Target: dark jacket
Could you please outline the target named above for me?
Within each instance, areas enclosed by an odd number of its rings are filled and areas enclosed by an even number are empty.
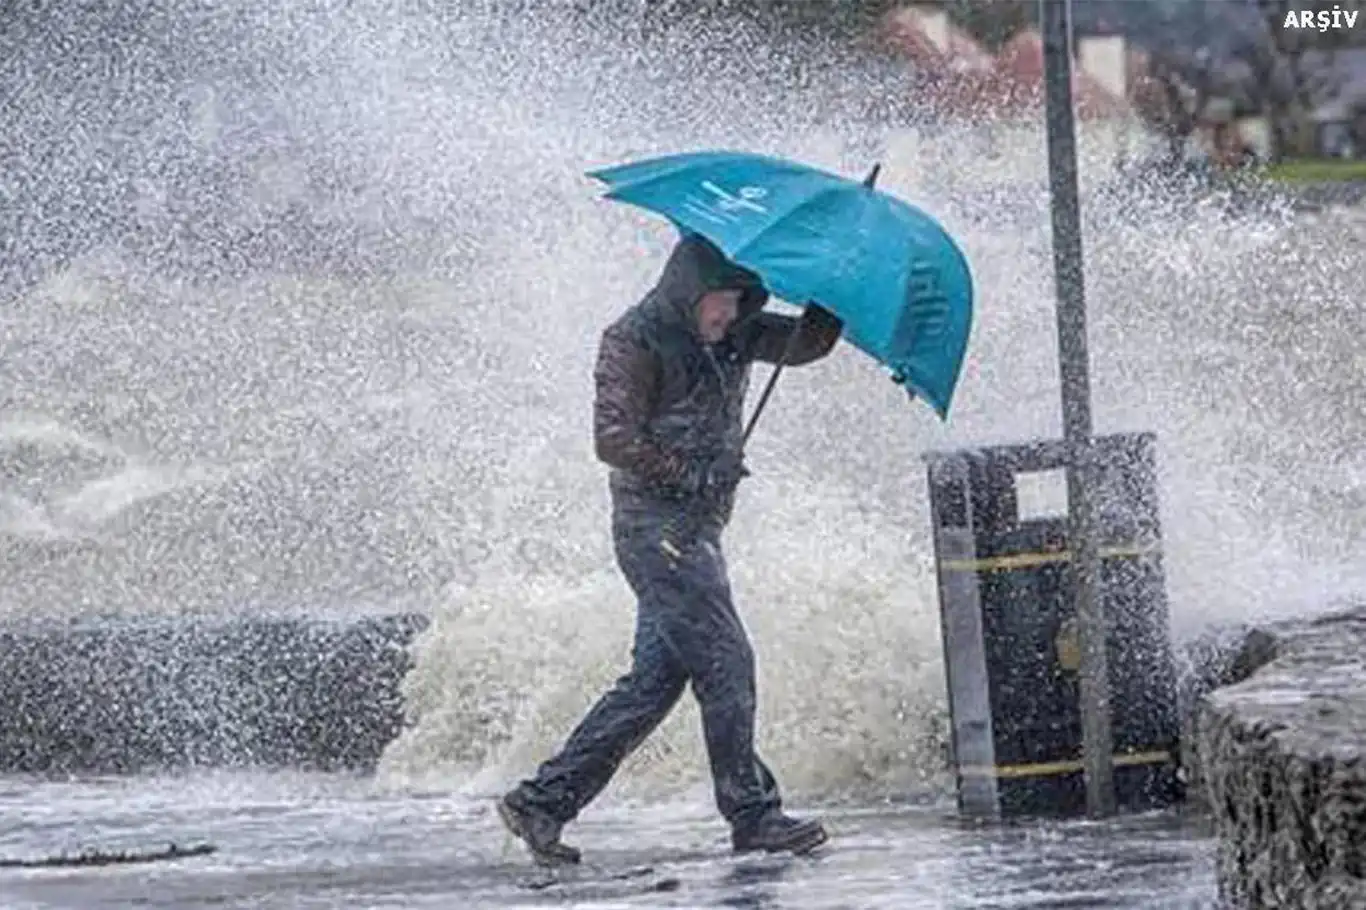
[[[691,463],[706,461],[725,451],[739,452],[743,434],[743,404],[752,362],[778,363],[799,320],[778,314],[760,312],[769,296],[756,276],[728,261],[714,245],[696,236],[679,241],[654,289],[603,331],[595,370],[594,437],[597,457],[612,468],[610,482],[616,500],[630,499],[641,505],[680,498],[678,485]],[[705,292],[730,288],[743,289],[739,316],[725,340],[708,346],[698,334],[694,306]],[[807,364],[826,356],[838,341],[842,328],[836,319],[807,325],[785,361],[789,365]],[[734,493],[728,489],[716,500],[716,516],[724,524],[729,519]]]

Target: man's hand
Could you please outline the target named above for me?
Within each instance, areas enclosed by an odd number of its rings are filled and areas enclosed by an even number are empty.
[[[743,455],[739,452],[724,452],[711,460],[699,459],[690,464],[684,474],[680,487],[683,493],[697,498],[700,502],[693,502],[675,519],[666,524],[659,545],[674,567],[685,552],[692,546],[707,510],[716,506],[714,500],[718,494],[732,490],[742,478],[751,474],[743,463]]]
[[[727,451],[710,460],[699,459],[689,465],[681,485],[686,494],[709,497],[719,491],[731,489],[744,477],[750,473],[743,463],[743,453]]]
[[[828,334],[837,336],[843,331],[844,323],[840,318],[830,311],[815,303],[808,303],[805,307],[801,317],[806,331],[814,333],[818,337],[823,337]]]
[[[708,492],[720,489],[731,489],[750,473],[743,463],[743,452],[724,452],[710,464],[708,472]]]

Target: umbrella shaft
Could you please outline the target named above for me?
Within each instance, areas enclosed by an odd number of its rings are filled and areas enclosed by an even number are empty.
[[[785,343],[782,356],[771,374],[769,379],[744,432],[742,440],[742,448],[746,445],[784,367],[787,363],[799,340],[807,324],[806,313],[803,312]]]
[[[777,380],[785,364],[781,362],[775,366],[744,432],[742,442],[742,446],[746,445],[765,406],[773,390]],[[786,360],[787,349],[785,349],[783,361]]]

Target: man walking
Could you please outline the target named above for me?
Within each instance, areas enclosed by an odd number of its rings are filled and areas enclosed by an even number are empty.
[[[603,332],[595,372],[594,436],[596,456],[610,467],[613,543],[619,566],[638,599],[632,666],[595,704],[559,752],[497,803],[500,817],[541,863],[577,863],[580,851],[560,841],[561,830],[605,787],[621,763],[669,714],[690,681],[700,707],[716,805],[730,826],[734,850],[808,852],[827,839],[821,824],[785,815],[775,778],[755,752],[755,663],[748,636],[733,604],[720,538],[731,517],[737,484],[744,475],[742,410],[752,361],[805,365],[829,354],[844,328],[829,312],[808,305],[801,320],[761,311],[769,296],[757,276],[727,260],[718,248],[698,236],[688,236],[677,244],[655,288]]]

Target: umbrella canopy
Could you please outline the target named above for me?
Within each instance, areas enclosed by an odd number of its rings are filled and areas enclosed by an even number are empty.
[[[771,294],[798,305],[818,304],[844,321],[844,338],[888,368],[894,380],[930,404],[946,420],[969,338],[973,312],[973,284],[968,262],[951,236],[927,213],[874,187],[877,169],[862,183],[784,159],[744,152],[708,151],[666,156],[591,171],[588,175],[607,184],[607,197],[657,213],[671,220],[682,233],[697,233],[712,242],[732,260],[760,276]]]

